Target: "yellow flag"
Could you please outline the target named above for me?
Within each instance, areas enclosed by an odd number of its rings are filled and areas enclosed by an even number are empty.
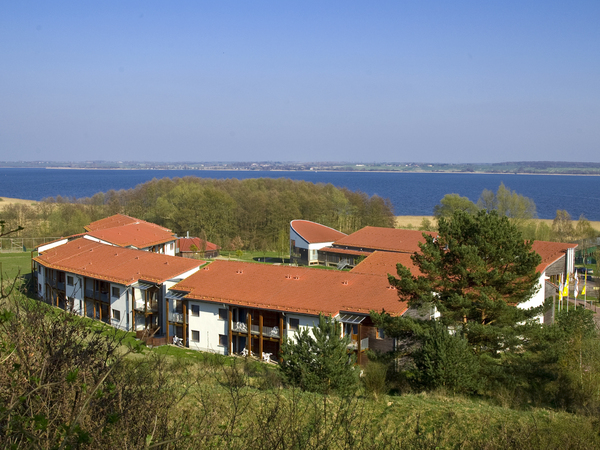
[[[567,274],[566,279],[564,286],[563,292],[563,296],[568,297],[569,291],[569,274]]]
[[[583,276],[586,276],[586,278],[584,286],[581,292],[581,295],[584,296],[586,295],[587,278],[587,276],[585,275]]]

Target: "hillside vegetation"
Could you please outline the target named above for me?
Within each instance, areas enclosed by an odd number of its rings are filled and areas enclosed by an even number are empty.
[[[0,424],[1,448],[116,448],[315,449],[427,449],[431,448],[498,449],[514,448],[573,449],[598,448],[600,441],[598,423],[595,417],[534,408],[510,409],[501,405],[502,397],[490,400],[431,393],[410,393],[400,396],[387,396],[366,382],[356,394],[344,397],[312,394],[283,386],[276,368],[246,359],[234,359],[162,346],[162,355],[135,343],[128,335],[51,308],[14,293],[2,301],[0,319]]]

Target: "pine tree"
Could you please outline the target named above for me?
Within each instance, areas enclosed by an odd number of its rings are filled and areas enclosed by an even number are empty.
[[[496,355],[501,351],[519,348],[527,322],[541,313],[542,307],[531,309],[521,309],[516,306],[529,299],[537,292],[539,276],[535,269],[542,259],[532,248],[532,243],[523,240],[516,226],[495,211],[488,212],[484,210],[473,215],[457,210],[450,219],[440,218],[437,237],[427,235],[419,253],[415,253],[412,258],[422,275],[412,276],[409,269],[398,263],[398,279],[390,275],[390,283],[397,288],[400,297],[414,307],[424,307],[435,306],[444,325],[463,332],[475,352]]]
[[[280,353],[282,360],[280,368],[284,376],[290,383],[299,387],[303,390],[327,394],[334,391],[343,395],[355,393],[357,383],[357,372],[354,367],[355,357],[348,352],[347,348],[350,341],[348,337],[341,337],[340,324],[333,319],[320,315],[319,324],[311,329],[305,328],[296,335],[295,339],[286,339],[283,344]]]

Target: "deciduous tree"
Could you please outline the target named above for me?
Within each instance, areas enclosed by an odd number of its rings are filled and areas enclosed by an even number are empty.
[[[451,217],[455,211],[463,211],[470,214],[474,214],[478,211],[479,207],[466,197],[460,196],[459,194],[451,193],[452,194],[447,194],[440,200],[440,204],[434,207],[434,216],[438,219],[442,217]]]

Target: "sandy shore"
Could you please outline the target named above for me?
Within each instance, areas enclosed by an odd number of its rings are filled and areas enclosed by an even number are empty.
[[[30,205],[35,204],[40,202],[33,200],[19,199],[4,197],[0,197],[0,209],[2,209],[6,206],[14,204],[25,204]]]
[[[422,223],[423,219],[427,219],[434,225],[436,225],[436,219],[432,216],[395,216],[395,224],[396,228],[413,228],[418,229]],[[596,230],[600,231],[600,221],[590,221],[591,226]],[[553,219],[535,219],[536,221],[541,222],[545,222],[548,226],[552,227]],[[577,225],[578,220],[572,220],[573,226]]]

